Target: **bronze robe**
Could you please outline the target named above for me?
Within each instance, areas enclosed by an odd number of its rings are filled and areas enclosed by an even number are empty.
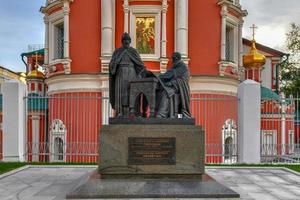
[[[181,61],[177,63],[170,69],[165,73],[160,75],[159,77],[162,82],[164,85],[162,93],[158,96],[161,100],[160,104],[158,107],[157,115],[161,116],[162,117],[173,117],[171,116],[170,115],[171,109],[175,109],[174,108],[170,108],[171,104],[170,101],[174,99],[175,94],[179,95],[179,102],[178,113],[182,114],[184,118],[188,118],[191,117],[190,106],[190,93],[189,82],[190,74],[187,66]],[[168,86],[165,85],[170,85]]]
[[[110,102],[113,109],[117,111],[117,115],[127,116],[129,115],[128,110],[124,112],[124,108],[129,109],[129,101],[130,81],[136,78],[145,70],[145,66],[138,53],[133,47],[127,48],[122,47],[115,50],[109,65],[109,82]]]

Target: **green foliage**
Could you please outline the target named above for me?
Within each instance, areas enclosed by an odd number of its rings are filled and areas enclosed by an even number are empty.
[[[289,31],[286,35],[287,35],[286,46],[287,52],[290,54],[287,60],[281,64],[280,68],[281,68],[280,72],[281,84],[281,91],[285,92],[286,96],[292,95],[297,97],[300,93],[300,26],[295,24],[296,23],[292,23],[290,26],[290,30]]]

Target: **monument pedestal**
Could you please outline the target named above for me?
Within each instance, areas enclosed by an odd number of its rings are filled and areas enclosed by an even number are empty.
[[[102,126],[100,137],[100,151],[99,172],[102,178],[110,177],[125,178],[147,178],[158,177],[162,178],[183,177],[195,177],[204,174],[204,161],[205,157],[204,142],[204,132],[199,126],[189,125],[161,125],[131,124],[129,125],[121,124]]]
[[[142,120],[136,119],[136,125],[132,119],[128,125],[128,120],[118,121],[109,120],[115,124],[113,124],[102,127],[100,133],[100,150],[99,169],[92,174],[87,182],[79,187],[74,191],[67,195],[67,199],[96,199],[119,198],[236,198],[240,195],[228,188],[220,184],[204,173],[205,159],[205,145],[204,132],[200,126],[190,125],[192,121],[179,119],[171,119],[173,124],[172,126],[168,120],[161,120],[161,124],[153,124],[157,119],[150,119],[151,124],[147,124],[147,119]],[[176,120],[181,121],[180,125],[176,125]]]
[[[209,176],[205,174],[199,179],[129,179],[102,179],[96,170],[91,176],[88,182],[78,188],[73,192],[67,195],[67,199],[100,199],[123,198],[240,198],[239,194],[217,182]]]

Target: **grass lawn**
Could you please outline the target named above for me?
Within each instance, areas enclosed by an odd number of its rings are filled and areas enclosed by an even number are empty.
[[[26,165],[69,165],[97,165],[97,163],[54,163],[10,163],[0,162],[0,174],[2,174]],[[289,169],[293,170],[300,173],[300,164],[257,164],[256,165],[252,164],[235,164],[231,165],[213,164],[207,164],[206,166],[226,167],[285,167]]]
[[[23,163],[17,162],[8,163],[6,162],[0,162],[0,174],[2,174],[18,168],[22,167],[26,165],[95,165],[98,163],[60,163],[62,162],[58,163],[29,163],[21,162]]]
[[[18,168],[21,167],[25,166],[27,164],[25,163],[8,163],[0,162],[0,174],[2,174]]]

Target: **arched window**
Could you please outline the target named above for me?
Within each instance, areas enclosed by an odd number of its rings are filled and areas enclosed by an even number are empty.
[[[233,163],[237,162],[237,127],[235,121],[231,119],[227,119],[224,124],[222,128],[222,159],[224,163]]]
[[[51,151],[51,156],[50,161],[53,162],[62,162],[66,161],[66,135],[67,131],[65,126],[61,120],[57,119],[54,119],[51,125],[50,135],[51,139],[51,143],[50,147]]]

